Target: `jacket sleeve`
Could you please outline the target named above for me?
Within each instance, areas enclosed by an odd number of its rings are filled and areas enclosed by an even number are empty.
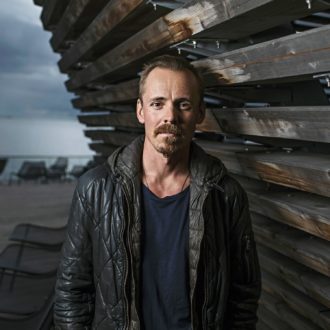
[[[257,313],[258,301],[260,296],[261,286],[261,279],[259,263],[256,248],[250,217],[247,195],[240,185],[235,181],[235,192],[231,199],[230,205],[231,220],[232,218],[230,233],[230,244],[231,280],[228,305],[227,308],[227,325],[226,329],[236,330],[241,329],[255,329],[257,321]]]
[[[59,330],[70,329],[90,329],[94,312],[94,295],[91,241],[88,228],[91,224],[91,218],[87,211],[87,205],[78,188],[76,188],[73,198],[69,217],[67,235],[62,250],[62,256],[58,270],[55,292],[54,317],[55,329]]]

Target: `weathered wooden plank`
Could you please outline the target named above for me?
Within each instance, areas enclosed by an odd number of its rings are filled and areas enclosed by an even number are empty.
[[[100,106],[108,104],[117,103],[127,103],[136,100],[138,93],[138,86],[139,80],[135,79],[115,85],[114,85],[105,90],[88,93],[85,94],[79,98],[73,99],[72,103],[75,108],[86,108],[96,106]]]
[[[60,19],[67,6],[70,1],[71,0],[45,0],[44,3],[40,18],[43,24],[44,29],[47,30],[53,30]]]
[[[226,85],[244,83],[261,83],[290,80],[303,80],[308,77],[311,78],[314,74],[330,70],[330,59],[328,55],[330,47],[330,26],[325,26],[320,28],[314,29],[298,34],[291,35],[215,56],[194,62],[194,65],[203,72],[205,81],[207,86],[218,85]]]
[[[330,155],[327,155],[295,151],[288,153],[281,151],[274,152],[262,153],[263,152],[238,154],[237,156],[241,164],[245,164],[246,167],[254,170],[259,179],[269,182],[301,190],[318,194],[323,196],[330,197]]]
[[[68,5],[53,33],[53,35],[50,40],[50,43],[54,51],[61,51],[69,46],[65,44],[66,40],[71,42],[78,37],[81,33],[92,21],[99,12],[110,0],[71,0]]]
[[[268,148],[262,146],[250,145],[239,144],[229,143],[222,143],[197,139],[194,141],[199,145],[208,153],[220,159],[224,164],[229,171],[236,174],[246,176],[253,178],[258,179],[258,177],[255,171],[249,167],[246,166],[245,163],[242,163],[238,156],[239,153],[246,153],[259,151],[263,151],[267,152]]]
[[[91,82],[100,80],[106,77],[108,81],[118,79],[116,72],[124,66],[130,65],[131,71],[128,76],[136,72],[142,60],[164,50],[167,46],[177,43],[214,26],[241,16],[248,13],[253,22],[250,26],[257,29],[258,24],[252,24],[260,21],[260,17],[256,16],[256,10],[262,7],[273,6],[272,1],[268,0],[247,0],[223,1],[211,0],[202,2],[195,0],[187,3],[181,8],[175,10],[151,24],[100,58],[92,65],[79,72],[75,73],[67,83],[67,89],[75,90]],[[213,57],[207,62],[203,61],[195,64],[202,67],[209,75],[218,77],[217,83],[229,82],[234,83],[249,81],[253,81],[254,76],[249,69],[252,63],[247,53],[254,53],[248,46],[249,51],[240,52],[240,62],[235,58],[234,53],[230,51],[230,57]],[[284,55],[272,54],[275,49],[270,44],[266,50],[270,47],[271,51],[261,51],[259,46],[257,53],[261,52],[263,56],[259,61],[255,54],[252,57],[257,66],[265,66],[262,62],[282,59],[281,64],[284,60]],[[315,53],[312,72],[319,72],[329,67],[326,56],[323,57],[325,65],[318,64],[315,59],[319,60],[318,53],[313,45],[307,49]],[[329,38],[318,33],[317,36],[313,35],[312,39],[321,39],[323,48]],[[287,14],[287,3],[277,0],[278,6],[282,6],[282,10]],[[306,13],[306,8],[301,1],[296,1],[298,8],[303,8]],[[252,33],[245,28],[240,31],[246,36]],[[248,62],[241,63],[242,58],[248,58]],[[269,77],[272,70],[268,68],[267,72]],[[259,75],[259,80],[265,80],[263,76]],[[240,25],[237,18],[236,26]],[[291,52],[291,58],[296,58]],[[281,49],[286,48],[281,45]]]
[[[255,146],[229,144],[207,141],[196,141],[209,153],[222,160],[229,171],[233,173],[289,187],[330,197],[330,178],[329,174],[330,168],[330,155],[293,151],[289,153],[279,150]]]
[[[135,129],[139,129],[143,130],[143,126],[138,121],[135,113],[112,113],[114,114],[102,115],[83,115],[78,116],[79,122],[85,124],[89,127],[104,127],[108,126],[117,127],[126,127]]]
[[[316,78],[315,80],[301,81],[298,82],[285,84],[286,83],[267,85],[256,85],[248,86],[244,85],[230,86],[225,86],[208,88],[208,91],[212,91],[216,96],[227,99],[232,98],[233,100],[237,100],[236,105],[231,106],[231,108],[237,107],[237,104],[241,105],[245,103],[268,103],[272,106],[302,106],[329,105],[328,99],[324,92],[320,87],[320,83]]]
[[[275,190],[272,186],[270,191],[265,187],[267,184],[235,175],[235,177],[243,186],[247,190],[250,206],[250,210],[256,213],[260,214],[277,221],[291,226],[326,240],[330,241],[330,207],[329,198],[315,195],[290,189],[280,188]]]
[[[295,311],[302,316],[306,318],[316,325],[322,329],[326,330],[330,328],[330,315],[326,311],[326,307],[314,301],[275,277],[270,274],[266,272],[263,272],[262,277],[263,279],[262,284],[264,291],[270,294],[275,297],[282,299],[291,309]]]
[[[79,61],[92,61],[101,55],[110,50],[161,16],[166,14],[168,10],[164,8],[160,7],[154,10],[152,3],[144,0],[113,0],[101,11],[99,15],[81,35],[70,49],[65,52],[59,62],[60,72],[66,72]]]
[[[261,297],[260,304],[265,307],[266,310],[276,315],[277,318],[282,321],[281,326],[278,321],[278,326],[276,327],[280,330],[285,329],[314,330],[320,330],[320,327],[316,325],[290,308],[283,300],[275,297],[268,293],[264,291]]]
[[[213,109],[212,111],[223,133],[236,134],[254,136],[262,136],[280,138],[296,139],[305,141],[326,142],[330,142],[330,106],[315,106],[313,107],[282,107],[260,108]]]
[[[46,0],[33,0],[34,4],[38,6],[43,6],[43,5],[45,1]]]
[[[140,128],[144,127],[138,121],[135,112],[129,112],[127,113],[116,113],[108,114],[92,115],[88,115],[78,116],[80,122],[85,124],[90,127],[101,126],[108,126],[125,127]],[[217,127],[208,115],[205,119],[201,124],[197,125],[196,129],[200,131],[202,130],[205,132],[214,132],[217,128]]]
[[[218,133],[222,131],[221,130],[211,110],[210,109],[206,109],[204,121],[196,127],[197,131],[208,132]]]
[[[312,299],[330,308],[330,278],[318,273],[307,267],[295,262],[291,259],[261,245],[258,245],[258,252],[260,263],[262,268],[276,277],[284,281],[288,284]]]
[[[115,112],[134,112],[135,110],[135,105],[131,104],[113,104],[109,105],[105,105],[100,107],[92,107],[80,108],[81,112],[85,113],[106,112],[104,113]]]
[[[86,137],[90,138],[93,140],[103,141],[104,143],[113,145],[114,146],[119,146],[126,145],[133,141],[139,134],[132,132],[124,132],[113,130],[90,130],[84,132]]]
[[[89,145],[90,149],[96,152],[102,156],[102,158],[106,158],[114,152],[114,151],[119,147],[106,144],[100,143],[90,143]]]
[[[277,330],[295,330],[287,324],[282,320],[275,314],[268,309],[266,307],[263,300],[262,301],[262,297],[259,302],[258,313],[259,320],[257,326],[262,320],[266,326],[266,329]]]
[[[273,221],[255,213],[251,213],[254,231],[257,242],[291,258],[298,262],[323,274],[330,277],[330,246],[329,242],[310,235],[298,230]]]

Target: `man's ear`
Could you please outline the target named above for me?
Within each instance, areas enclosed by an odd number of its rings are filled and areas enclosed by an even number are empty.
[[[137,118],[139,122],[139,123],[144,124],[144,114],[142,101],[139,97],[137,100],[136,107],[136,112]]]
[[[205,117],[205,113],[206,109],[205,110],[205,105],[204,101],[201,101],[198,112],[197,124],[201,124],[203,121]]]

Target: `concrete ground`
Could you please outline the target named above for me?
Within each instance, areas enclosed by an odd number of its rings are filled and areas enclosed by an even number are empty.
[[[55,227],[63,226],[67,221],[72,197],[75,186],[75,182],[59,182],[55,183],[25,183],[8,185],[0,184],[0,252],[8,243],[8,236],[16,224],[23,223],[31,223]]]

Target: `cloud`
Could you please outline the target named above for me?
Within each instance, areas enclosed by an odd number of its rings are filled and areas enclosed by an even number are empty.
[[[0,115],[23,117],[27,116],[44,117],[48,116],[53,117],[59,117],[76,116],[76,111],[72,110],[70,100],[73,96],[67,92],[64,86],[64,81],[68,78],[60,73],[57,67],[58,55],[53,53],[49,44],[50,34],[42,29],[39,17],[40,15],[40,9],[34,5],[32,0],[11,0],[0,4],[0,97],[1,101],[0,106]]]

